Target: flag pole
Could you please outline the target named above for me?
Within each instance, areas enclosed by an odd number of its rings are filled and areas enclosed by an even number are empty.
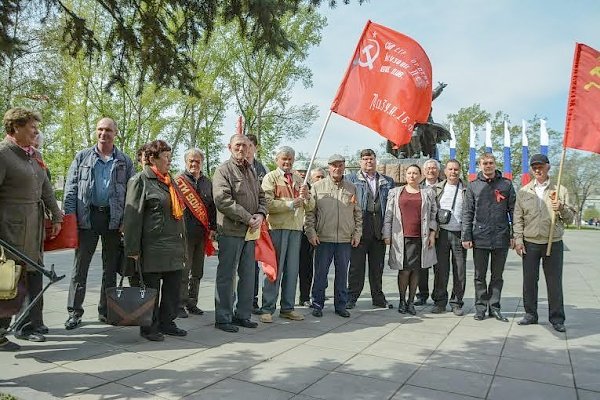
[[[315,159],[326,128],[329,121],[331,115],[333,111],[330,108],[329,113],[328,113],[322,128],[315,148],[310,160],[309,164],[307,168],[307,173],[305,176],[303,185],[306,185],[308,181],[310,174],[311,169]]]
[[[557,186],[555,195],[557,200],[559,200],[560,188],[563,169],[566,153],[566,148],[563,144],[563,147],[560,164],[559,168],[559,172],[557,180]],[[546,256],[550,256],[551,252],[552,242],[555,226],[557,214],[556,210],[552,214],[551,223],[549,231],[549,235],[547,247],[546,252]]]

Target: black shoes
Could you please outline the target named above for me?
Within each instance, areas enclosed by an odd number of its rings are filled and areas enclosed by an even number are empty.
[[[176,326],[171,326],[167,328],[159,328],[160,332],[165,335],[182,337],[187,335],[187,331],[183,329],[181,329]]]
[[[187,311],[189,314],[196,315],[203,315],[204,313],[205,312],[196,306],[189,306],[187,307]]]
[[[403,300],[402,299],[399,303],[398,307],[398,311],[399,313],[404,314],[406,313],[406,302]]]
[[[257,328],[258,324],[259,323],[254,322],[249,319],[243,319],[235,318],[235,316],[232,320],[232,324],[238,326],[248,328]]]
[[[464,315],[464,311],[463,311],[462,307],[454,306],[453,308],[452,306],[452,311],[455,316],[462,316]]]
[[[354,301],[348,301],[345,307],[347,309],[354,309],[356,306],[356,302]]]
[[[315,317],[319,318],[323,316],[323,313],[321,309],[315,308],[314,308],[312,312],[312,315]]]
[[[388,309],[392,309],[393,307],[394,306],[386,301],[382,302],[375,302],[373,303],[373,307],[378,308]]]
[[[108,324],[108,321],[107,316],[101,315],[98,316],[98,321],[104,324]]]
[[[489,316],[492,317],[493,317],[497,320],[503,322],[507,322],[509,321],[508,318],[504,317],[500,311],[500,310],[489,309]]]
[[[16,343],[10,341],[6,338],[3,338],[0,342],[0,352],[13,352],[21,350],[21,346]]]
[[[45,325],[42,324],[33,330],[34,332],[42,334],[48,334],[49,332],[49,328]]]
[[[82,320],[80,316],[72,315],[71,314],[65,323],[65,329],[67,330],[71,330],[77,328],[82,322]]]
[[[236,326],[232,324],[228,323],[215,323],[215,328],[219,329],[223,331],[231,333],[235,333],[239,331],[239,328]]]
[[[406,304],[406,312],[411,315],[416,315],[416,312],[414,303],[410,302]]]
[[[336,310],[335,313],[336,314],[340,316],[345,318],[349,318],[351,314],[345,309],[341,310]]]
[[[151,332],[147,333],[141,333],[141,336],[146,339],[150,341],[156,341],[154,342],[164,341],[164,335],[160,332]]]
[[[422,306],[427,304],[427,298],[419,298],[415,303],[414,301],[414,305],[418,306]]]
[[[481,321],[485,319],[485,312],[481,312],[477,311],[474,316],[474,319],[478,321]]]
[[[261,315],[263,314],[263,310],[257,305],[253,305],[253,307],[252,314],[257,315]]]
[[[431,313],[436,314],[441,314],[446,312],[446,307],[441,305],[436,305],[432,308]]]
[[[538,320],[536,318],[529,315],[525,315],[521,320],[517,322],[517,324],[522,326],[526,325],[530,325],[537,324],[538,322]]]
[[[566,329],[563,323],[554,323],[556,324],[552,324],[553,328],[558,332],[566,332]]]
[[[179,307],[177,313],[177,318],[188,318],[188,313],[185,309],[184,307]]]

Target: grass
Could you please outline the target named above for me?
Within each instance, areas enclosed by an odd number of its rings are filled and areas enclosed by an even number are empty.
[[[0,394],[0,400],[20,400],[15,397],[9,394],[1,393]]]

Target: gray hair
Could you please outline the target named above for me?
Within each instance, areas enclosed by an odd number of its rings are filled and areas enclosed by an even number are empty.
[[[311,178],[314,173],[320,172],[325,176],[327,175],[325,171],[322,167],[316,167],[311,170]]]
[[[184,161],[187,161],[190,156],[195,155],[200,155],[200,156],[204,162],[205,158],[204,154],[200,149],[196,148],[191,148],[187,150],[186,150],[184,154]]]
[[[439,170],[441,169],[439,161],[435,159],[428,159],[428,160],[424,162],[423,166],[424,170],[427,166],[427,165],[432,163],[436,165],[437,169]]]
[[[295,150],[288,146],[283,146],[279,148],[276,153],[276,159],[281,155],[288,155],[292,157],[293,158],[295,158]]]

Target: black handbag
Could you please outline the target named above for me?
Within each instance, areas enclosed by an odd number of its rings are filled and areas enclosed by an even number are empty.
[[[459,190],[460,182],[459,182],[456,189],[453,200],[451,208],[451,210],[443,209],[439,208],[436,215],[436,219],[439,224],[447,224],[450,222],[452,213],[454,209],[457,196]]]
[[[112,325],[119,326],[134,326],[147,327],[152,325],[152,319],[158,293],[156,289],[146,287],[138,264],[136,260],[136,265],[140,281],[140,287],[123,287],[123,281],[124,277],[122,275],[118,287],[106,288],[107,308],[107,322]]]

